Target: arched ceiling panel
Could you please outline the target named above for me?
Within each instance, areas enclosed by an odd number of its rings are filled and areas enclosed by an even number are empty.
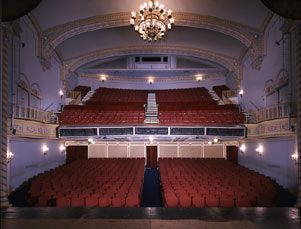
[[[176,26],[171,30],[170,30],[162,40],[155,43],[144,42],[133,29],[132,27],[121,27],[108,29],[104,29],[85,33],[72,37],[61,43],[58,47],[58,49],[65,61],[97,50],[106,49],[110,49],[116,47],[135,46],[135,45],[152,47],[169,45],[167,46],[177,46],[195,48],[205,50],[238,59],[244,49],[244,45],[239,41],[231,37],[221,33],[203,29],[192,28]]]
[[[146,1],[140,0],[113,0],[109,1],[99,0],[63,0],[65,1],[57,0],[43,0],[41,3],[33,12],[43,30],[47,29],[77,20],[102,15],[123,12],[130,12],[134,10],[138,11],[140,5]],[[264,19],[269,11],[260,0],[214,0],[216,1],[208,0],[189,0],[185,1],[179,0],[161,0],[160,3],[164,4],[166,9],[171,9],[175,12],[186,12],[217,17],[253,27],[260,28]],[[256,17],[253,16],[256,11]]]

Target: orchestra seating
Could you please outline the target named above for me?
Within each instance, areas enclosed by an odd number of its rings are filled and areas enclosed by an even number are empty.
[[[213,86],[213,88],[212,88],[220,98],[221,100],[222,98],[222,92],[225,90],[231,90],[225,85],[220,85],[218,86]]]
[[[87,86],[83,86],[79,85],[72,90],[75,91],[81,92],[81,98],[84,98],[87,93],[91,90],[91,87]]]
[[[144,158],[103,158],[105,159],[95,158],[96,159],[80,160],[62,166],[38,176],[32,182],[28,194],[28,204],[35,206],[55,206],[66,207],[68,206],[77,207],[81,206],[92,207],[98,206],[103,207],[139,207],[144,171]]]
[[[244,167],[234,164],[224,159],[211,159],[169,158],[160,158],[159,161],[160,176],[165,207],[249,207],[253,206],[264,207],[270,207],[276,205],[277,190],[270,181],[269,179]]]

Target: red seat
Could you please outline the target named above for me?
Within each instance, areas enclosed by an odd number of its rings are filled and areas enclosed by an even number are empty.
[[[186,207],[184,208],[191,207],[191,198],[188,196],[180,196],[179,199],[179,206],[182,207]]]
[[[192,199],[192,206],[195,207],[204,207],[205,205],[205,198],[204,198],[200,196],[193,196]]]
[[[111,207],[123,207],[125,204],[125,198],[122,196],[117,196],[113,198],[112,197],[111,203]]]
[[[132,195],[128,195],[126,199],[126,207],[139,207],[139,205],[140,205],[138,196]]]
[[[237,198],[235,202],[236,207],[251,207],[252,205],[250,200],[246,198]]]
[[[206,200],[206,206],[209,207],[218,207],[219,205],[219,199],[214,197],[207,197]]]
[[[103,196],[99,198],[99,207],[109,207],[111,204],[111,198],[107,196]]]
[[[71,198],[71,206],[74,207],[83,207],[85,205],[84,200],[84,198],[80,197],[74,197],[76,198]]]
[[[166,207],[177,207],[178,205],[178,198],[176,196],[172,195],[168,196],[167,196],[165,200],[166,200]]]
[[[59,207],[69,207],[70,205],[70,199],[65,197],[60,197],[62,198],[57,198],[56,202],[56,206]]]
[[[234,200],[231,198],[220,198],[220,206],[223,207],[233,207],[234,205]]]
[[[92,197],[87,197],[85,200],[85,206],[88,207],[94,207],[99,206],[98,199],[98,197],[96,196],[90,196]]]

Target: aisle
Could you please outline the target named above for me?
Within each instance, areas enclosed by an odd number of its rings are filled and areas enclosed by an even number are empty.
[[[144,178],[143,191],[141,201],[141,207],[161,207],[163,206],[161,193],[161,189],[159,179],[159,175],[157,169],[151,169],[147,168],[145,171]]]

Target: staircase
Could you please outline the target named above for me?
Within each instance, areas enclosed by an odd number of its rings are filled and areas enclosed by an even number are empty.
[[[147,102],[146,113],[144,123],[159,123],[158,116],[158,110],[156,102],[156,94],[154,93],[148,93],[148,98]]]
[[[221,99],[216,93],[215,91],[211,90],[209,90],[209,93],[213,99],[217,102],[218,105],[224,105],[224,103]]]
[[[91,90],[84,96],[86,97],[82,98],[81,103],[78,105],[84,105],[86,102],[88,100],[94,95],[95,91],[96,90]]]

